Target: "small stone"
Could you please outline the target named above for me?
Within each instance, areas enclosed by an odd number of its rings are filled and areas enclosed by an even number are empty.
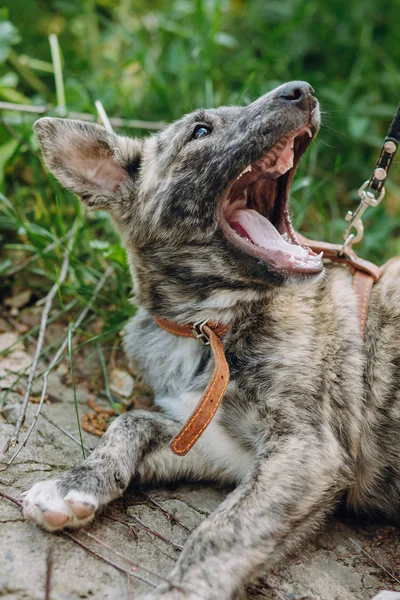
[[[117,394],[125,398],[128,398],[132,395],[134,387],[134,381],[131,375],[125,371],[118,369],[114,369],[111,371],[109,385],[111,390]]]
[[[27,367],[31,364],[32,358],[24,351],[24,347],[22,341],[18,340],[18,335],[13,332],[0,334],[0,351],[10,348],[9,353],[3,356],[0,362],[0,389],[6,389],[10,388],[18,377],[18,371]]]
[[[364,577],[363,580],[363,584],[366,589],[371,589],[375,588],[376,589],[377,584],[377,580],[375,576],[367,573]]]
[[[69,368],[67,364],[63,362],[61,362],[58,367],[57,366],[56,372],[59,377],[62,377],[68,374],[69,372]]]
[[[0,351],[3,351],[7,349],[13,344],[11,351],[17,350],[24,350],[24,347],[22,341],[18,341],[18,334],[14,332],[9,332],[0,334]]]
[[[31,298],[32,294],[32,290],[28,289],[21,292],[11,297],[5,299],[4,303],[8,306],[18,309],[28,304]]]

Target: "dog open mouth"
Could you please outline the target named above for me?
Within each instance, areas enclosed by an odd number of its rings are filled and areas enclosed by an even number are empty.
[[[310,126],[306,125],[300,129],[286,135],[271,149],[259,159],[247,166],[234,181],[221,205],[221,226],[229,241],[246,253],[254,256],[267,263],[277,270],[298,274],[310,274],[323,271],[322,255],[317,255],[309,248],[300,244],[292,226],[288,208],[288,193],[298,162],[311,142],[313,135]]]

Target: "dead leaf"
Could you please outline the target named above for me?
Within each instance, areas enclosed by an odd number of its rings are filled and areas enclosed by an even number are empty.
[[[105,433],[109,420],[113,416],[117,416],[117,412],[112,409],[106,409],[99,406],[91,394],[88,399],[88,403],[94,412],[90,413],[86,413],[82,416],[81,421],[82,428],[93,435],[100,437]]]

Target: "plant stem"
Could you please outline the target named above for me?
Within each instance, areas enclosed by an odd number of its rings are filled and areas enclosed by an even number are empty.
[[[57,102],[57,107],[60,115],[66,115],[66,103],[62,69],[61,56],[58,40],[58,36],[55,34],[49,34],[49,40],[51,53],[54,72]]]

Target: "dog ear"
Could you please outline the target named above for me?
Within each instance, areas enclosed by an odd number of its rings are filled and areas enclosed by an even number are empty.
[[[52,118],[46,117],[39,120],[35,123],[34,128],[42,149],[46,165],[60,182],[63,186],[80,196],[85,203],[92,209],[98,209],[103,208],[112,210],[124,196],[135,188],[135,180],[141,160],[142,142],[137,140],[107,132],[104,128],[98,125],[67,119]]]

